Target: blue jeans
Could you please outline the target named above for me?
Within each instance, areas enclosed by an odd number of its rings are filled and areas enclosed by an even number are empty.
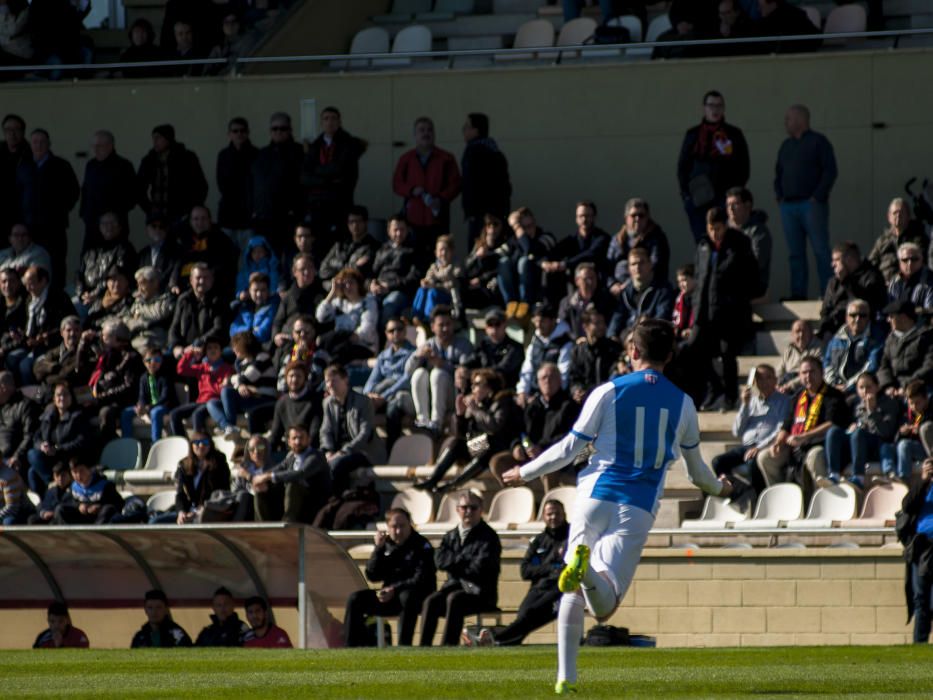
[[[35,357],[31,351],[26,348],[19,348],[10,352],[6,357],[6,368],[13,373],[17,382],[17,386],[23,386],[36,384],[32,369],[35,361]]]
[[[914,622],[915,620],[913,639],[914,643],[928,643],[931,629],[931,594],[933,594],[933,580],[923,579],[919,574],[918,564],[912,563],[910,567],[911,573],[912,594],[914,607]]]
[[[780,211],[784,233],[788,248],[791,279],[790,293],[792,297],[808,298],[808,261],[806,243],[809,238],[816,263],[816,270],[819,281],[819,295],[822,296],[832,275],[829,236],[829,208],[828,203],[805,201],[785,202],[780,203]]]
[[[583,5],[583,0],[562,0],[564,20],[568,21],[580,16]],[[613,4],[612,0],[599,0],[599,4],[603,23],[604,23],[613,17]]]
[[[27,460],[29,464],[29,469],[27,475],[27,479],[30,490],[42,497],[47,489],[48,485],[52,480],[52,468],[55,462],[38,449],[32,448],[27,451]]]
[[[445,289],[432,288],[419,288],[416,293],[412,306],[412,319],[416,318],[424,321],[430,318],[431,312],[435,306],[443,304],[450,305],[452,302],[451,294]]]
[[[868,432],[858,427],[849,436],[850,454],[852,458],[853,475],[864,476],[866,463],[874,459],[880,459],[883,474],[891,473],[895,470],[896,456],[895,448],[892,443],[884,442],[880,436]]]
[[[151,422],[151,441],[155,442],[162,438],[163,424],[163,419],[167,409],[161,405],[155,405],[150,408],[149,415]],[[132,438],[134,433],[133,422],[136,416],[135,407],[131,406],[123,409],[121,416],[121,432],[123,437],[128,438]]]
[[[926,452],[922,444],[919,440],[911,439],[902,439],[896,443],[897,467],[897,476],[906,482],[912,475],[914,462],[924,460],[927,456]]]
[[[380,326],[384,328],[389,319],[402,316],[409,304],[407,297],[403,292],[397,290],[388,293],[381,301]]]
[[[531,304],[538,300],[541,278],[541,270],[537,261],[523,255],[515,265],[509,257],[502,257],[499,262],[497,279],[500,292],[505,302],[519,301]]]
[[[191,403],[177,407],[170,412],[169,417],[172,435],[185,437],[186,433],[184,427],[183,420],[190,416],[192,424],[193,431],[200,433],[206,433],[206,422],[208,415],[208,411],[206,403]]]
[[[207,411],[221,429],[225,430],[229,427],[236,427],[238,416],[242,413],[246,413],[249,433],[253,434],[260,431],[249,412],[253,409],[263,405],[274,404],[274,400],[269,397],[242,397],[234,387],[222,387],[220,399],[211,400],[207,404]]]

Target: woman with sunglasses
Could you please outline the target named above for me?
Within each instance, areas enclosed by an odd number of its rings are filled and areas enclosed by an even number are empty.
[[[250,522],[255,519],[254,500],[254,490],[252,486],[253,477],[266,471],[270,471],[275,465],[272,458],[269,442],[262,434],[253,434],[249,439],[238,463],[234,454],[234,477],[233,490],[237,504],[233,520],[239,522],[245,521]]]
[[[175,510],[154,516],[150,521],[151,524],[165,524],[176,523],[181,525],[195,522],[200,508],[207,502],[215,491],[221,490],[226,491],[230,489],[231,475],[225,456],[217,450],[210,436],[205,433],[194,431],[189,441],[189,454],[179,462],[174,478],[176,486]]]

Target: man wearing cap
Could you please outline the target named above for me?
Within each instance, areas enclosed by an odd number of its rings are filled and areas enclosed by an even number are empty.
[[[903,398],[905,389],[910,382],[917,380],[923,381],[929,389],[933,381],[933,330],[920,326],[917,321],[916,309],[912,301],[893,301],[882,310],[887,315],[891,330],[885,344],[878,376],[881,387],[887,394],[894,397]]]
[[[144,600],[144,609],[147,621],[134,636],[131,642],[131,648],[164,648],[187,647],[192,646],[192,640],[185,630],[172,619],[166,594],[161,589],[153,589],[145,593]]]
[[[153,147],[141,162],[136,178],[139,205],[148,216],[154,211],[162,212],[171,224],[177,222],[195,206],[204,202],[208,191],[208,185],[197,155],[175,140],[175,130],[171,124],[155,126],[152,132]]]
[[[487,368],[497,371],[503,378],[506,386],[512,386],[518,381],[522,360],[523,346],[506,335],[505,315],[501,309],[492,308],[485,315],[485,336],[479,339],[473,353],[464,358],[462,366],[472,369]]]
[[[568,325],[562,321],[558,322],[556,310],[548,301],[535,304],[532,319],[535,330],[531,343],[527,347],[516,390],[516,401],[520,406],[524,406],[535,387],[535,379],[537,371],[544,362],[551,362],[557,365],[561,374],[562,384],[566,389],[569,381],[570,361],[573,346],[573,342]]]

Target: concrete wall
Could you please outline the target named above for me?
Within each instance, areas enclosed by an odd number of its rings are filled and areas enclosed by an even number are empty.
[[[835,146],[841,172],[831,200],[833,239],[853,238],[866,249],[882,227],[888,201],[901,193],[904,181],[914,175],[932,174],[929,159],[933,139],[933,93],[924,89],[931,53],[922,51],[889,51],[655,63],[508,67],[497,71],[444,71],[239,77],[225,79],[86,82],[78,84],[20,84],[0,86],[6,110],[21,112],[30,125],[50,128],[54,149],[84,171],[81,157],[95,128],[108,128],[116,132],[118,149],[137,163],[147,149],[152,125],[173,122],[179,138],[199,154],[212,185],[209,202],[216,203],[213,172],[216,153],[225,143],[226,120],[235,115],[247,116],[253,127],[253,141],[266,144],[267,115],[283,108],[297,117],[301,100],[315,98],[318,109],[332,103],[341,108],[346,129],[369,140],[357,196],[378,217],[398,210],[401,201],[391,193],[391,174],[396,159],[410,144],[413,118],[425,113],[434,117],[441,147],[462,152],[461,126],[468,111],[485,111],[492,119],[492,133],[510,159],[514,188],[513,204],[532,206],[543,226],[563,236],[573,230],[573,203],[584,196],[599,203],[599,225],[613,232],[621,225],[624,200],[637,194],[649,198],[656,218],[672,238],[674,266],[692,258],[693,243],[679,201],[675,170],[682,131],[699,121],[703,91],[714,87],[726,94],[728,119],[745,130],[752,156],[751,186],[761,207],[770,212],[776,239],[773,296],[786,294],[786,255],[771,189],[775,154],[783,137],[783,112],[790,103],[803,102],[812,107],[814,128],[827,134]],[[134,218],[135,234],[142,234],[140,216]]]

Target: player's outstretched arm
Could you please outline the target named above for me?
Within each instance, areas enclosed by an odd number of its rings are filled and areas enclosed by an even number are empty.
[[[514,467],[503,474],[503,481],[509,486],[517,486],[563,468],[571,463],[585,448],[589,441],[584,436],[572,431],[561,440],[553,445],[535,459],[520,467]]]
[[[732,484],[724,478],[717,478],[714,472],[703,460],[698,445],[688,448],[682,448],[683,458],[686,464],[687,476],[692,483],[709,495],[728,497],[732,491]]]

